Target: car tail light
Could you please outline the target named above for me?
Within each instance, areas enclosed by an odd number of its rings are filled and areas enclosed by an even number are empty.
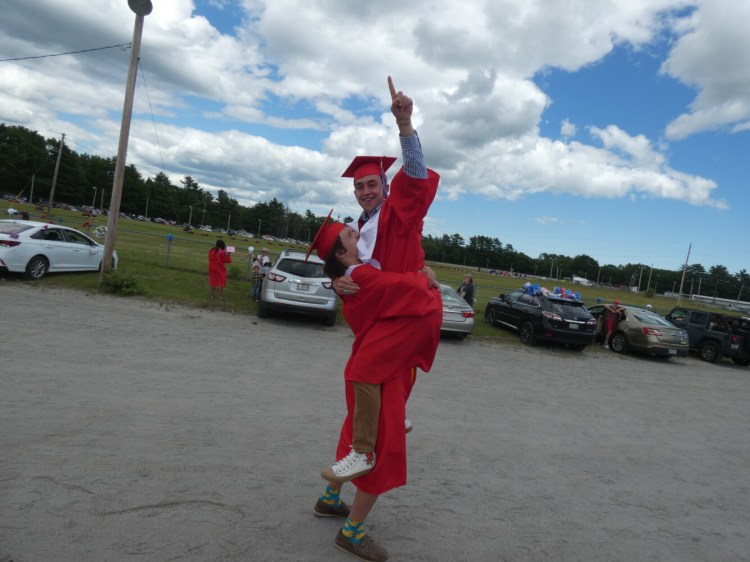
[[[461,312],[464,318],[472,318],[475,316],[475,312],[473,310],[471,311],[463,311]]]
[[[545,317],[550,319],[553,320],[562,321],[562,317],[559,314],[545,311],[541,312]]]
[[[659,337],[663,336],[662,332],[656,329],[646,327],[642,327],[642,331],[645,335],[649,335]]]
[[[277,282],[281,282],[285,280],[286,278],[287,277],[278,274],[269,272],[267,275],[268,279],[271,281]]]
[[[21,244],[21,242],[16,240],[0,240],[0,246],[13,247],[17,246]]]
[[[741,339],[740,337],[736,335],[732,335],[730,339],[731,339],[731,343],[734,344],[738,343],[742,340]]]
[[[323,282],[322,285],[325,289],[332,289],[332,282]]]

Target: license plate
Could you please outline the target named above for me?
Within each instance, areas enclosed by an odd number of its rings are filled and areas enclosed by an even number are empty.
[[[569,328],[572,330],[579,330],[579,325],[577,324],[569,324]]]
[[[732,351],[733,350],[739,349],[739,344],[732,344],[731,347]]]
[[[670,349],[669,348],[668,353],[672,355],[677,355],[677,350],[675,349]]]
[[[310,287],[310,284],[302,283],[297,283],[297,289],[300,291],[309,291]]]

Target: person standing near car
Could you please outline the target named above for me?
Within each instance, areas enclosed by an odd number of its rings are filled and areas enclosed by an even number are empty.
[[[425,266],[424,252],[421,244],[424,219],[437,192],[439,175],[426,167],[418,135],[412,126],[413,100],[402,92],[396,90],[390,75],[388,81],[391,98],[391,110],[398,126],[404,164],[389,186],[386,172],[396,159],[384,156],[357,156],[341,176],[353,179],[355,197],[363,210],[356,225],[359,235],[357,246],[359,257],[365,263],[376,261],[384,272],[404,273],[422,271],[428,278],[432,287],[438,288],[439,284],[432,270]],[[391,483],[386,487],[362,487],[355,481],[358,491],[351,511],[340,499],[340,487],[330,484],[315,506],[315,514],[324,517],[341,517],[346,519],[336,546],[363,560],[388,560],[387,552],[364,533],[364,522],[379,495],[392,488],[406,484],[404,477],[403,482]],[[397,381],[405,405],[416,379],[416,369],[408,365],[402,365],[393,381]],[[334,280],[334,288],[339,295],[355,295],[360,288],[349,275]],[[339,439],[339,452],[351,445],[351,421],[347,417]],[[353,385],[347,381],[346,388],[347,403],[354,403]],[[442,312],[442,302],[438,291],[434,291],[435,304]],[[406,433],[411,429],[411,422],[404,417],[403,428]],[[410,335],[404,334],[403,345],[410,345]],[[434,328],[439,340],[439,325]]]
[[[470,274],[466,274],[463,281],[462,285],[457,289],[459,294],[469,305],[473,307],[474,303],[475,293],[475,287],[473,284],[473,279]]]
[[[260,266],[260,270],[263,276],[266,276],[270,268],[270,259],[268,255],[269,250],[265,247],[261,249],[261,255],[259,258]]]
[[[609,341],[613,332],[615,329],[619,320],[620,314],[625,309],[619,306],[619,299],[614,299],[612,305],[605,305],[604,326],[605,337],[602,345],[605,349],[609,349]]]
[[[222,239],[218,239],[214,248],[209,251],[208,257],[209,265],[209,284],[211,297],[214,298],[216,289],[218,289],[219,300],[223,300],[223,291],[226,284],[227,275],[226,264],[232,262],[231,254],[226,252],[226,247],[225,243]]]

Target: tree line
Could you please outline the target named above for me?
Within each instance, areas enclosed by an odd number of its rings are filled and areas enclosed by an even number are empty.
[[[162,218],[179,224],[206,225],[250,232],[260,236],[265,234],[308,242],[325,220],[308,210],[303,214],[297,213],[276,198],[248,207],[240,204],[223,190],[219,190],[216,196],[202,188],[195,179],[186,175],[176,187],[163,172],[145,179],[133,164],[126,166],[120,212]],[[49,198],[58,152],[62,149],[55,191],[55,200],[78,206],[85,205],[99,206],[104,189],[104,203],[110,195],[116,158],[77,153],[53,137],[46,139],[37,133],[23,127],[0,124],[0,186],[12,195],[30,197],[32,188],[35,202]],[[572,256],[543,253],[534,258],[514,249],[512,244],[485,236],[471,236],[467,242],[459,233],[440,237],[426,236],[423,241],[426,257],[430,261],[454,264],[473,269],[490,269],[548,277],[561,280],[578,276],[603,285],[637,287],[641,290],[661,293],[679,290],[684,268],[673,270],[652,268],[643,264],[601,264],[587,254]],[[750,276],[744,268],[732,275],[724,265],[714,265],[707,268],[700,264],[690,264],[685,273],[684,293],[740,300],[750,292]],[[346,217],[343,222],[352,222],[352,217]]]

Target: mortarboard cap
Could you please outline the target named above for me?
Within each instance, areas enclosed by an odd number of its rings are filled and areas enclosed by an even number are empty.
[[[330,221],[331,216],[333,209],[331,210],[321,226],[309,248],[304,261],[306,262],[313,250],[317,250],[317,256],[325,262],[336,239],[340,233],[346,226],[345,224]]]
[[[341,176],[346,177],[354,178],[355,181],[365,176],[372,175],[381,175],[389,169],[396,160],[396,157],[382,156],[356,156]]]

